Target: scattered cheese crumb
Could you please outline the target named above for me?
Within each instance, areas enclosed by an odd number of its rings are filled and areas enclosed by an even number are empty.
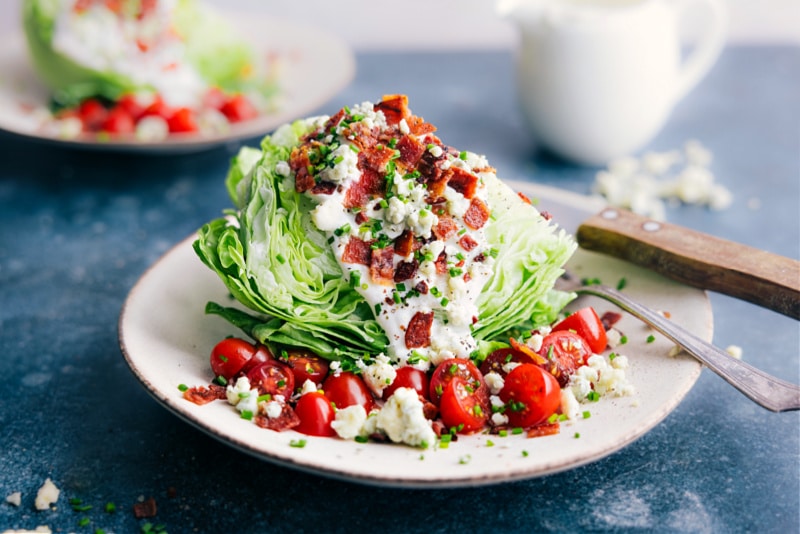
[[[20,506],[21,504],[21,492],[14,492],[6,497],[6,502],[14,506]]]
[[[43,484],[39,489],[35,501],[35,508],[38,510],[48,510],[50,506],[56,503],[59,497],[60,491],[51,480],[50,478],[47,478]]]
[[[627,209],[656,220],[666,220],[666,207],[664,200],[689,204],[705,205],[714,210],[727,209],[733,203],[733,195],[724,185],[715,182],[714,176],[708,168],[712,160],[712,153],[697,140],[690,140],[685,143],[682,151],[674,150],[662,153],[649,152],[644,154],[640,160],[630,157],[625,157],[609,162],[607,169],[597,173],[594,186],[594,191],[605,197],[609,204]]]

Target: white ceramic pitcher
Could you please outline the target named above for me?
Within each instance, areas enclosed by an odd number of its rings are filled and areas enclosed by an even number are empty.
[[[497,4],[500,13],[517,24],[521,38],[517,61],[517,85],[521,106],[538,142],[570,160],[585,164],[604,164],[613,158],[634,152],[652,139],[665,123],[675,103],[695,86],[713,64],[724,45],[726,12],[720,0],[502,0]],[[706,5],[709,23],[688,57],[682,61],[680,33],[681,16],[698,9]]]

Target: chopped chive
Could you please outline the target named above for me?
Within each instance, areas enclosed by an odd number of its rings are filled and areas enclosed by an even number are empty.
[[[522,456],[525,457],[529,456],[529,454],[527,450],[522,450]]]
[[[286,264],[286,260],[284,256],[280,254],[277,254],[276,257],[277,261],[282,264]]]
[[[628,341],[628,339],[626,335],[622,335],[620,339],[620,344],[626,344]]]
[[[449,301],[450,300],[446,298],[442,298],[440,302],[440,303],[442,307],[446,307],[448,305]]]
[[[107,513],[115,513],[116,511],[116,507],[115,503],[111,502],[107,502],[103,510]]]
[[[574,437],[576,439],[580,438],[580,434],[579,432],[575,432]]]
[[[616,288],[618,289],[616,290],[621,290],[625,288],[627,284],[627,282],[626,278],[622,277],[618,282]]]
[[[297,440],[291,440],[290,442],[290,446],[296,448],[301,448],[305,447],[307,443],[307,439],[299,439]]]
[[[599,401],[600,397],[599,393],[595,391],[591,391],[587,394],[586,398],[590,401],[595,402]]]
[[[241,413],[241,418],[247,420],[252,420],[253,416],[254,415],[252,411],[248,410],[243,410]]]
[[[656,339],[654,335],[649,335],[646,340],[647,343],[653,343],[655,340]]]
[[[498,435],[501,437],[505,437],[509,434],[508,433],[505,429],[498,431]]]
[[[493,441],[489,440],[486,441],[486,446],[489,447],[491,447],[495,445]]]
[[[361,152],[360,151],[359,147],[353,144],[350,144],[349,147],[353,152],[357,153]]]
[[[369,440],[368,437],[359,435],[354,438],[355,441],[359,443],[368,443]]]
[[[459,155],[459,159],[464,160],[464,162],[467,158],[467,152],[465,151],[461,151]]]
[[[522,433],[523,431],[523,429],[519,427],[516,427],[512,429],[512,434],[517,435]]]
[[[181,392],[184,392],[188,390],[190,388],[185,384],[180,384],[179,383],[178,388]]]
[[[587,410],[582,412],[582,417],[585,419],[587,419],[591,417],[591,415],[590,411]]]

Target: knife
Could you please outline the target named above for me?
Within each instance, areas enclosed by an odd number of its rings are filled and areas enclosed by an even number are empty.
[[[606,208],[580,224],[576,234],[577,242],[582,248],[607,254],[631,262],[688,285],[732,296],[800,320],[800,262],[789,258],[672,224],[653,220],[623,209]]]

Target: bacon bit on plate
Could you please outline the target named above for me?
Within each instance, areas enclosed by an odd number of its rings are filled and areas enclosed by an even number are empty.
[[[300,420],[292,408],[288,404],[284,404],[280,415],[274,418],[261,415],[256,415],[254,421],[259,427],[271,430],[278,431],[287,430],[295,427],[300,424]]]
[[[447,181],[447,185],[462,194],[465,198],[470,199],[474,196],[478,183],[478,179],[476,175],[458,167],[451,167],[445,174]]]
[[[546,423],[535,426],[529,429],[527,433],[527,437],[532,438],[540,437],[558,434],[560,431],[560,425],[558,421],[551,423]]]
[[[396,125],[403,119],[410,117],[410,112],[408,106],[408,99],[406,95],[385,95],[381,102],[375,104],[373,109],[383,111],[388,125]]]
[[[385,285],[392,284],[394,277],[394,267],[393,263],[394,251],[393,247],[389,246],[381,249],[371,249],[371,258],[369,268],[371,278],[373,282]]]
[[[607,331],[613,327],[622,317],[621,313],[613,311],[606,311],[600,318],[601,322],[603,326]]]
[[[226,399],[226,387],[215,384],[211,384],[208,386],[198,386],[187,389],[183,394],[184,398],[198,405],[203,405],[211,402],[215,400],[222,400]]]
[[[155,517],[157,514],[157,504],[154,498],[151,497],[142,502],[138,502],[133,505],[133,510],[134,516],[138,519]]]
[[[397,266],[394,273],[394,282],[402,282],[413,278],[416,274],[418,270],[419,265],[418,260],[414,259],[408,262],[400,262]]]
[[[351,237],[346,245],[342,255],[342,262],[353,264],[370,265],[372,253],[371,242],[368,242],[356,237]]]

